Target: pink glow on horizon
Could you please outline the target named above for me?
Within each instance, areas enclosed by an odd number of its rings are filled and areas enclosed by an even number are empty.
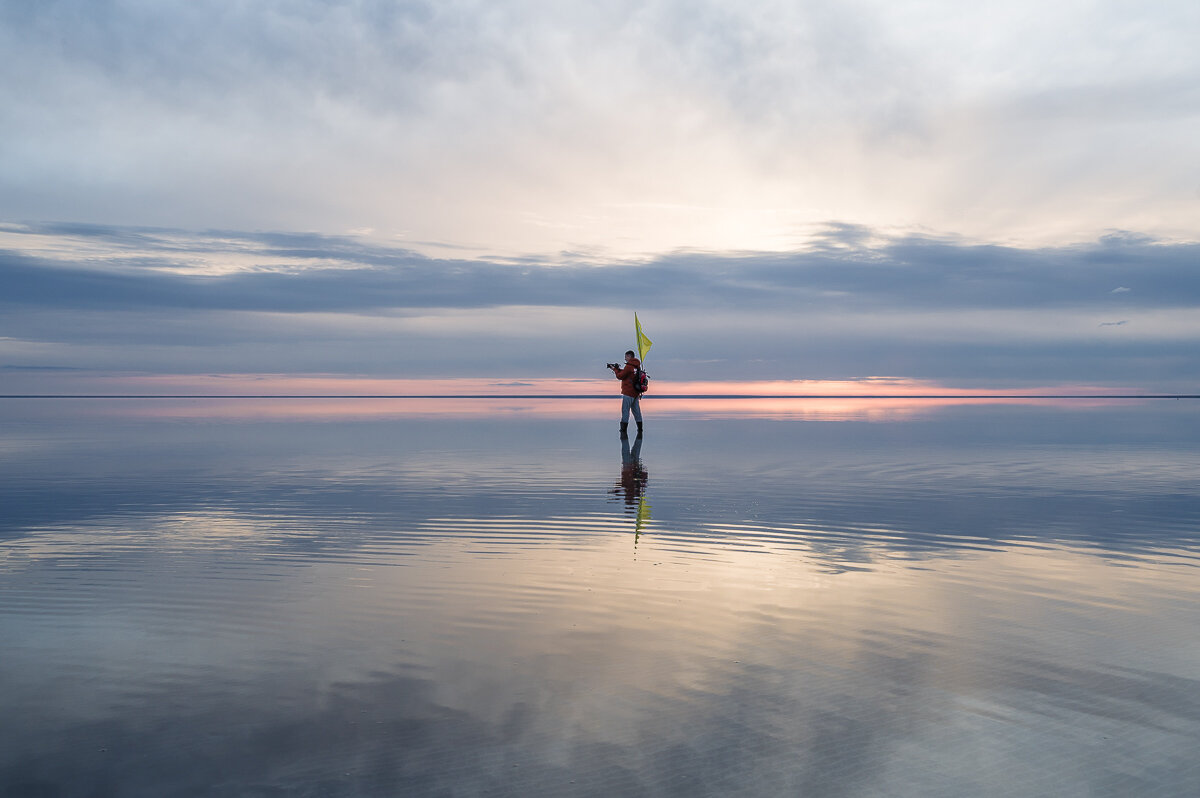
[[[699,381],[658,383],[655,389],[662,393],[690,395],[747,395],[781,397],[860,397],[899,396],[914,397],[935,395],[964,397],[981,396],[1069,395],[1098,395],[1120,392],[1104,386],[1074,384],[1015,388],[958,388],[930,381],[893,377],[867,377],[853,380],[784,380],[739,382]]]
[[[508,398],[480,396],[464,398],[367,398],[345,397],[293,398],[285,397],[243,398],[212,397],[138,400],[84,400],[78,409],[81,414],[98,416],[217,419],[236,420],[319,420],[447,418],[558,418],[618,420],[619,404],[616,398]],[[909,398],[848,397],[832,398],[788,396],[772,398],[658,399],[647,402],[644,408],[649,423],[657,419],[726,419],[749,418],[808,421],[896,421],[927,415],[948,407],[978,403],[1075,407],[1121,405],[1153,400],[1017,398],[979,399],[973,397]]]
[[[208,375],[141,375],[71,376],[70,382],[60,385],[63,393],[124,394],[359,396],[420,396],[453,395],[466,396],[531,395],[551,397],[569,395],[616,395],[619,387],[612,378],[566,379],[561,378],[503,379],[470,378],[402,379],[317,374],[309,375],[264,374],[258,375],[212,374]],[[949,397],[1055,395],[1092,396],[1130,392],[1108,386],[1067,384],[1014,388],[960,388],[929,381],[892,377],[869,377],[851,380],[695,381],[653,380],[649,399],[664,395],[811,397],[945,396]]]
[[[443,378],[415,379],[381,378],[334,375],[305,375],[265,374],[257,375],[134,375],[99,378],[97,384],[110,391],[143,394],[343,396],[437,396],[453,395],[486,397],[510,394],[552,396],[610,393],[616,387],[615,380]]]

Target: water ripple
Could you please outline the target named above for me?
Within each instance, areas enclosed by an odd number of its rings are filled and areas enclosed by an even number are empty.
[[[529,427],[403,423],[204,425],[160,420],[110,429],[66,420],[0,448],[0,633],[7,643],[0,665],[0,793],[81,795],[101,784],[123,794],[518,794],[739,795],[1194,794],[1200,778],[1193,754],[1200,743],[1200,614],[1195,597],[1200,534],[1195,445],[1111,441],[1111,418],[1066,419],[1068,432],[1089,427],[1092,438],[1061,441],[1064,418],[1019,414],[968,420],[950,432],[928,423],[825,427],[807,424],[658,425],[634,458],[609,437],[546,421]]]

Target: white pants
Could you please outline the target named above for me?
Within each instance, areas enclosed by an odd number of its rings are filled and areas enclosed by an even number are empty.
[[[635,420],[638,424],[642,422],[642,416],[639,403],[640,397],[631,397],[623,394],[622,399],[622,408],[621,423],[628,423],[630,411],[632,411]]]

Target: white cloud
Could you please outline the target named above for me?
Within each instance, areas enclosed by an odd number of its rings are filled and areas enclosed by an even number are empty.
[[[1200,180],[1200,56],[1193,47],[1200,25],[1193,3],[1016,3],[985,7],[939,2],[863,3],[856,6],[775,2],[526,3],[461,1],[386,5],[172,3],[6,7],[0,30],[0,66],[21,78],[0,89],[1,217],[196,227],[357,230],[509,253],[597,247],[626,252],[701,249],[790,249],[817,223],[837,219],[883,228],[924,228],[990,240],[1036,242],[1078,240],[1110,227],[1194,238],[1195,186]]]

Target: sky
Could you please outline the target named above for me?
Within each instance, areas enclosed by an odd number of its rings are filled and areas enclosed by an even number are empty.
[[[320,378],[351,391],[383,381],[482,380],[481,384],[596,381],[633,341],[633,310],[656,345],[645,366],[659,383],[845,381],[977,390],[1059,389],[1200,392],[1200,47],[1200,6],[1192,2],[832,2],[660,1],[226,2],[0,1],[0,393],[79,391],[106,381],[265,379],[278,389]]]

